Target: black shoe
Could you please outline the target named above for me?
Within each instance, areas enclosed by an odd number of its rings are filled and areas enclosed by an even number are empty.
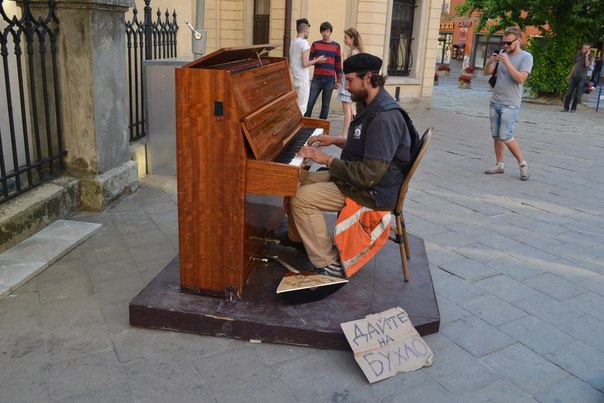
[[[278,240],[280,246],[295,248],[297,250],[303,253],[307,253],[306,252],[303,242],[296,242],[292,240],[288,237],[287,231],[283,231],[273,230],[268,233],[267,238],[271,239]]]
[[[315,268],[313,271],[318,274],[338,278],[346,278],[343,267],[340,263],[336,261],[324,267],[320,268]]]

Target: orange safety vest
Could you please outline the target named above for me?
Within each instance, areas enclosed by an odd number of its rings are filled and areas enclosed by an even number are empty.
[[[345,206],[339,213],[334,231],[334,242],[339,252],[342,265],[348,278],[357,273],[377,252],[387,242],[390,231],[391,211],[385,211],[375,210],[363,206],[357,203],[353,200],[347,197]]]

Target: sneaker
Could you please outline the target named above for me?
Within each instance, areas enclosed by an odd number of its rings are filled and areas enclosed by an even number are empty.
[[[565,108],[560,111],[561,112],[567,112],[570,110]]]
[[[504,173],[504,168],[502,168],[497,165],[495,165],[495,166],[485,171],[485,174],[497,174]]]
[[[346,278],[343,267],[340,263],[336,261],[324,267],[320,268],[315,268],[314,271],[315,273],[327,276],[339,278]]]
[[[570,113],[575,113],[576,111],[576,109],[572,109],[571,108]]]
[[[306,251],[303,243],[294,241],[290,239],[286,231],[270,231],[267,237],[270,239],[278,240],[280,246],[294,248],[303,253],[306,253]]]
[[[520,178],[523,182],[524,181],[528,180],[530,175],[529,168],[527,164],[523,164],[525,165],[520,165]]]

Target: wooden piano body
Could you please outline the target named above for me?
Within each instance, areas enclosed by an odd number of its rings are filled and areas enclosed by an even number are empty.
[[[255,265],[264,245],[260,239],[271,229],[277,227],[283,219],[282,197],[294,195],[298,185],[299,167],[273,161],[301,127],[321,127],[327,135],[329,128],[329,121],[302,117],[296,101],[296,93],[292,90],[286,58],[262,56],[263,52],[275,48],[269,45],[256,45],[249,47],[219,49],[176,70],[176,128],[180,267],[181,289],[208,295],[241,297],[244,285]]]

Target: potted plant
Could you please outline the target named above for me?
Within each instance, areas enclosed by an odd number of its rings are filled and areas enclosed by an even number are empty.
[[[467,75],[461,74],[458,78],[458,87],[460,88],[467,89],[471,88],[472,75]]]
[[[441,64],[437,67],[437,71],[446,76],[448,76],[451,70],[449,66],[445,64]]]
[[[473,77],[474,77],[475,70],[474,67],[472,67],[468,66],[462,70],[462,75],[464,72]]]

